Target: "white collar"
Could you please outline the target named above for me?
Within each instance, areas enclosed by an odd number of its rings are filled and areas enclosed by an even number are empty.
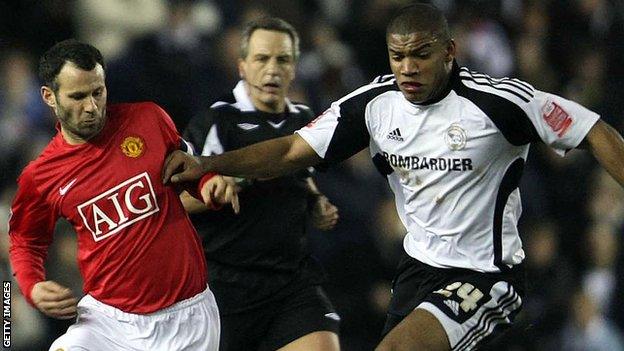
[[[240,80],[237,84],[233,90],[233,94],[236,100],[234,106],[243,112],[250,112],[257,111],[251,100],[243,80]],[[299,109],[287,98],[285,99],[287,110],[292,113],[299,113]]]

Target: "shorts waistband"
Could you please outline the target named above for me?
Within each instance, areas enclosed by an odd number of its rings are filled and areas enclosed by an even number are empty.
[[[82,298],[78,304],[79,307],[84,307],[93,308],[102,313],[112,318],[114,318],[120,321],[134,321],[156,316],[167,314],[180,310],[199,303],[207,297],[213,294],[207,286],[206,289],[194,296],[176,303],[165,308],[146,314],[140,314],[125,312],[117,308],[102,302],[87,294]]]

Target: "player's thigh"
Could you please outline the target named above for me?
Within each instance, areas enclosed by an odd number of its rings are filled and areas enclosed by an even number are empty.
[[[330,351],[334,350],[336,351],[340,350],[340,346],[338,336],[335,332],[325,331],[317,331],[303,336],[291,342],[278,350],[281,351],[300,351],[307,350]]]
[[[440,347],[442,340],[446,339],[446,349],[461,350],[471,350],[499,334],[504,330],[510,327],[522,306],[522,298],[511,283],[500,279],[501,275],[476,273],[469,275],[456,277],[448,281],[446,285],[432,292],[416,307],[415,311],[409,314],[406,322],[402,321],[387,335],[387,342],[393,346],[402,337],[403,345],[409,345],[413,342],[413,348],[429,346],[433,350],[445,349]],[[433,317],[437,323],[430,320],[432,329],[426,335],[422,332],[428,316]],[[440,334],[437,326],[441,326],[444,334]],[[402,350],[402,348],[388,348],[388,350]],[[393,333],[394,329],[398,329],[398,333]]]
[[[116,341],[111,339],[115,336],[108,337],[99,330],[97,324],[79,323],[71,326],[66,333],[55,340],[50,347],[49,351],[95,351],[118,350],[134,350],[124,346]]]
[[[214,296],[210,290],[206,289],[205,291],[191,298],[181,302],[150,317],[142,324],[150,329],[155,337],[145,340],[145,348],[151,350],[177,350],[192,351],[196,350],[213,351],[218,351],[220,332],[220,324],[219,313]]]
[[[338,334],[340,318],[322,289],[318,286],[308,286],[279,301],[277,310],[261,345],[259,350],[275,350],[279,349],[291,351],[300,350],[339,350]]]
[[[404,350],[443,351],[450,350],[450,345],[445,330],[436,317],[428,311],[421,309],[415,309],[398,323],[383,339],[376,349],[376,351],[400,351]]]
[[[452,350],[471,350],[481,345],[511,326],[517,314],[521,310],[522,304],[521,290],[517,290],[509,281],[499,280],[500,276],[477,273],[464,279],[460,277],[450,283],[445,287],[434,292],[416,308],[427,310],[436,317],[446,332]]]

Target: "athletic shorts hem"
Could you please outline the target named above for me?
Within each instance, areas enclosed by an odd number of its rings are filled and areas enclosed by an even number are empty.
[[[462,336],[462,332],[460,328],[453,328],[450,326],[456,323],[450,318],[436,306],[429,302],[423,302],[415,308],[417,309],[421,309],[426,311],[432,314],[438,321],[444,330],[447,336],[451,348],[460,340]]]

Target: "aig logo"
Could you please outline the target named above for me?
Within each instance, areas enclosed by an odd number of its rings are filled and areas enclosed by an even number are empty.
[[[132,178],[78,206],[78,210],[83,220],[85,225],[91,232],[95,241],[99,241],[108,237],[118,232],[124,228],[159,211],[153,187],[149,175],[145,172]]]

